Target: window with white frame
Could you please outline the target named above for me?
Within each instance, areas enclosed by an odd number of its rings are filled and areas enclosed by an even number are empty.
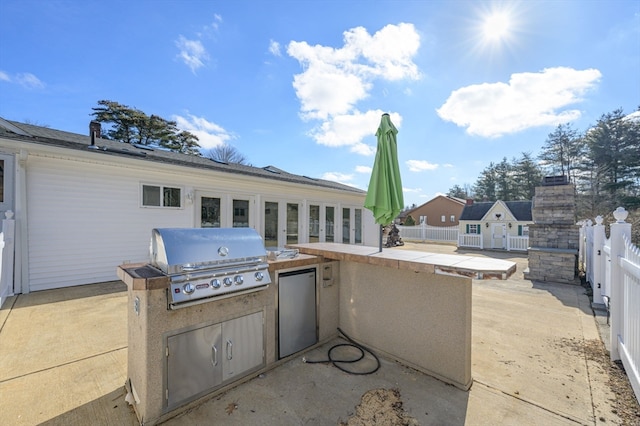
[[[467,227],[467,233],[470,234],[481,234],[481,225],[479,224],[468,224]]]
[[[447,216],[443,215],[441,217],[441,222],[444,222],[442,223],[446,222],[446,217]]]
[[[450,218],[450,222],[453,223],[455,222],[455,215],[451,215]]]
[[[178,187],[173,187],[158,185],[154,185],[142,184],[142,206],[147,207],[160,207],[181,208],[181,197],[182,189]]]

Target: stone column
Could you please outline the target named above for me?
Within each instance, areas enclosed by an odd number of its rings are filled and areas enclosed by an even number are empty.
[[[559,282],[579,285],[581,281],[577,279],[577,259],[579,244],[579,228],[576,222],[575,186],[564,181],[550,180],[551,184],[536,187],[532,213],[534,224],[529,226],[529,245],[528,254],[529,266],[524,275],[526,279],[541,281]]]

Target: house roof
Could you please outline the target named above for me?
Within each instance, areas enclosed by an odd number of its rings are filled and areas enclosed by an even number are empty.
[[[439,199],[446,199],[451,201],[460,205],[464,205],[466,201],[462,199],[459,198],[446,195],[437,195],[437,196],[424,203],[405,212],[405,216],[406,216],[419,209]]]
[[[92,137],[34,125],[7,120],[0,118],[0,137],[27,142],[77,150],[94,152],[98,155],[113,155],[134,158],[144,161],[165,163],[194,168],[212,170],[221,172],[245,175],[305,185],[321,187],[365,195],[366,191],[347,185],[327,180],[292,174],[273,166],[258,167],[234,163],[223,163],[199,156],[178,153],[136,144],[129,144],[106,139],[96,138],[95,143],[96,149],[89,149]]]
[[[482,220],[486,214],[498,201],[494,202],[475,202],[469,205],[465,205],[459,220]],[[517,221],[532,221],[532,201],[504,201],[501,203],[505,204]]]

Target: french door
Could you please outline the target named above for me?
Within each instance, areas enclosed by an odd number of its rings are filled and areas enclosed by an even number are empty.
[[[337,208],[335,205],[316,203],[310,203],[308,210],[308,241],[312,243],[315,242],[337,242],[336,237],[337,232],[336,232],[338,216]]]
[[[276,201],[265,201],[263,207],[263,236],[265,247],[281,248],[288,244],[296,244],[299,242],[300,230],[300,206],[298,202]]]
[[[246,197],[234,196],[227,194],[218,194],[211,192],[196,191],[196,225],[203,228],[254,227],[254,214],[253,210],[254,202],[254,197],[250,196]]]
[[[342,207],[342,242],[346,244],[362,244],[362,209],[353,207]]]

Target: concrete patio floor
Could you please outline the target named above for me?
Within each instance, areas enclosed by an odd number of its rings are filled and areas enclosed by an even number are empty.
[[[330,425],[348,421],[365,392],[372,389],[399,389],[403,410],[421,425],[601,425],[623,424],[615,412],[615,395],[610,388],[605,368],[588,355],[586,348],[603,344],[601,337],[607,330],[604,318],[594,314],[583,287],[523,280],[528,257],[510,253],[464,252],[465,255],[506,258],[517,263],[518,270],[508,281],[473,281],[472,388],[466,392],[384,358],[377,373],[363,376],[345,374],[331,365],[302,363],[302,355],[225,393],[215,396],[188,412],[167,421],[167,425],[223,424],[228,425]],[[127,368],[127,296],[124,284],[118,281],[11,297],[0,311],[0,425],[135,425],[137,421],[132,409],[124,400]],[[456,254],[456,246],[407,244],[391,250],[407,249]],[[325,359],[328,348],[338,340],[303,354],[307,359]]]

